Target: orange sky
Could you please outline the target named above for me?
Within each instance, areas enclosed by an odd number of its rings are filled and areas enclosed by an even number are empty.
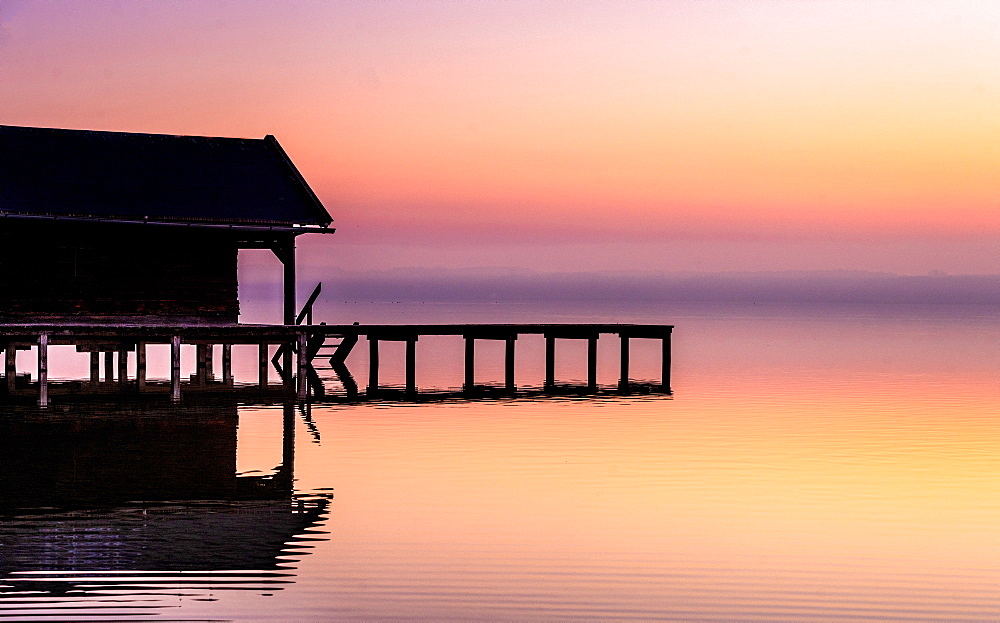
[[[0,124],[237,136],[276,135],[337,220],[337,237],[303,242],[306,262],[357,267],[494,265],[567,270],[635,267],[660,270],[860,269],[905,272],[995,273],[1000,243],[1000,78],[1000,9],[988,2],[882,2],[458,3],[312,2],[58,3],[0,0]]]

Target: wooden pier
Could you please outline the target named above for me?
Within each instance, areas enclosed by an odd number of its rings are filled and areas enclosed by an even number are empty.
[[[471,396],[477,392],[475,374],[476,340],[497,340],[505,342],[504,394],[515,395],[515,347],[521,335],[543,335],[545,342],[545,391],[555,390],[556,343],[560,340],[587,340],[587,391],[597,391],[597,342],[602,335],[618,335],[621,344],[619,390],[629,391],[630,341],[637,338],[662,341],[661,378],[657,390],[670,394],[671,340],[673,325],[609,324],[512,324],[312,325],[245,325],[61,324],[6,324],[0,325],[0,347],[4,352],[4,388],[8,397],[16,395],[19,385],[16,362],[16,351],[37,348],[37,396],[40,407],[50,404],[48,348],[55,345],[74,345],[77,351],[90,353],[90,383],[97,386],[100,373],[100,354],[104,353],[105,381],[112,381],[115,356],[118,362],[117,388],[141,393],[151,390],[146,378],[146,347],[151,344],[170,344],[170,396],[175,402],[181,399],[181,344],[196,345],[196,385],[214,381],[213,346],[222,345],[222,388],[234,387],[232,368],[232,346],[236,344],[258,345],[258,389],[267,391],[269,362],[279,372],[283,393],[302,401],[322,399],[326,393],[314,366],[326,359],[341,381],[349,399],[359,398],[358,389],[345,360],[362,335],[369,341],[369,375],[365,396],[374,397],[380,394],[380,343],[386,341],[405,342],[405,398],[415,399],[419,393],[416,381],[417,341],[424,336],[461,336],[464,340],[464,393]],[[126,376],[129,355],[134,353],[136,378],[130,382]],[[269,347],[277,344],[277,351],[271,358]]]

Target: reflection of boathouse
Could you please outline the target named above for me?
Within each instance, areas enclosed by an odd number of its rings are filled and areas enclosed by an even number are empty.
[[[21,507],[89,507],[173,500],[233,499],[238,495],[236,471],[238,414],[235,403],[169,408],[148,403],[122,404],[101,403],[93,406],[83,405],[41,415],[26,409],[24,416],[14,409],[0,419],[0,452],[5,458],[0,469],[0,510]],[[286,497],[291,493],[289,474],[284,489],[274,493]]]
[[[0,420],[0,450],[5,458],[0,468],[0,613],[8,592],[29,588],[59,595],[88,582],[76,572],[125,570],[156,572],[163,580],[148,576],[143,583],[196,581],[196,576],[174,577],[173,572],[242,570],[271,571],[244,575],[233,588],[249,588],[291,581],[280,573],[316,535],[308,536],[324,517],[328,499],[292,495],[295,411],[288,405],[283,414],[282,464],[264,476],[241,476],[236,473],[238,411],[234,403],[199,406],[115,406],[104,403],[70,412],[12,412]],[[29,577],[18,575],[27,571],[43,573]],[[47,571],[60,572],[49,578]]]

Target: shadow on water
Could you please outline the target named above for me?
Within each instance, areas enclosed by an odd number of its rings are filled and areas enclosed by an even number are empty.
[[[180,406],[148,403],[63,405],[45,410],[7,408],[0,417],[0,600],[0,620],[59,616],[120,618],[154,613],[180,594],[194,600],[212,599],[205,590],[248,590],[267,595],[294,580],[294,563],[324,534],[321,529],[332,495],[297,495],[293,489],[295,407],[283,407],[282,463],[268,476],[237,475],[238,404],[217,401],[209,404]]]

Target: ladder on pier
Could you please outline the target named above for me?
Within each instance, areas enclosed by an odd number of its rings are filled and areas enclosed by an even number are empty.
[[[358,394],[357,384],[346,366],[346,358],[358,341],[358,335],[334,335],[321,331],[308,334],[306,344],[306,361],[309,386],[314,396],[325,396],[325,387],[313,361],[328,357],[328,364],[337,376],[349,398],[355,398]],[[292,373],[290,367],[282,363],[285,357],[297,352],[297,345],[284,343],[270,360],[282,379],[289,379]],[[294,321],[296,325],[312,325],[313,307],[322,289],[321,281],[315,288]],[[330,339],[339,341],[328,343]]]

